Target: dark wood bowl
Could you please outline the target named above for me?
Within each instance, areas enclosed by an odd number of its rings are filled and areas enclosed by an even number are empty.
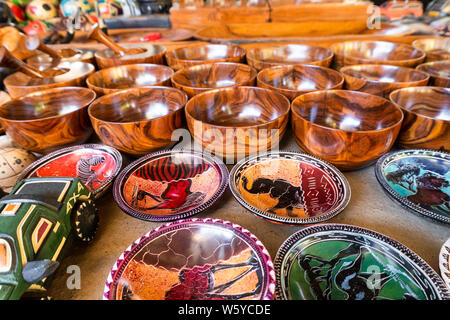
[[[100,70],[89,76],[86,82],[89,88],[95,91],[98,96],[104,95],[127,89],[134,87],[157,86],[170,86],[171,82],[171,78],[174,73],[172,69],[166,66],[155,64],[135,64],[131,65],[126,65],[108,68]]]
[[[47,153],[68,146],[82,143],[86,141],[92,133],[92,129],[87,112],[87,108],[96,96],[95,92],[87,88],[75,87],[62,87],[32,93],[22,97],[14,99],[0,106],[0,122],[2,126],[15,143],[24,148],[33,152],[42,153]]]
[[[330,49],[334,52],[333,69],[340,70],[343,66],[359,64],[381,64],[394,65],[408,67],[414,67],[423,62],[425,58],[425,54],[424,52],[409,45],[382,41],[348,41],[331,44]]]
[[[47,69],[56,67],[59,63],[64,62],[83,62],[93,64],[95,63],[94,53],[91,51],[89,51],[78,49],[63,48],[65,49],[58,50],[58,54],[62,57],[60,59],[51,57],[50,55],[44,53],[36,55],[31,57],[26,60],[27,64],[37,69],[42,71]]]
[[[450,38],[446,37],[429,37],[431,38],[420,39],[413,41],[412,44],[415,47],[425,52],[426,54],[426,62],[438,61],[442,60],[446,60],[450,59]]]
[[[238,46],[231,45],[210,44],[206,45],[184,47],[171,50],[166,52],[165,56],[167,63],[172,69],[177,70],[196,65],[204,64],[208,64],[216,62],[234,62],[239,63],[244,62],[246,50]]]
[[[391,93],[390,100],[401,108],[404,114],[404,120],[398,140],[398,145],[403,148],[424,148],[428,149],[450,151],[450,89],[438,87],[411,87],[397,90]]]
[[[442,61],[438,61],[428,62],[420,65],[415,69],[425,72],[430,75],[429,85],[434,86],[450,88],[450,60],[444,60]]]
[[[155,64],[164,64],[164,53],[166,52],[166,48],[162,46],[153,44],[143,43],[137,44],[131,44],[123,45],[124,49],[130,50],[129,53],[121,55],[116,53],[110,49],[99,50],[95,52],[95,61],[97,62],[97,66],[102,69],[130,64],[148,63]]]
[[[397,66],[370,64],[365,64],[361,65],[353,65],[344,67],[340,69],[345,79],[345,88],[351,90],[360,91],[384,97],[389,100],[389,94],[394,90],[406,87],[421,86],[427,85],[430,77],[427,73],[409,68]]]
[[[333,52],[329,49],[316,46],[297,44],[289,44],[285,45],[282,45],[270,47],[254,48],[248,51],[246,56],[248,64],[252,66],[259,71],[265,68],[283,65],[308,64],[329,67],[333,58]]]
[[[185,92],[188,96],[190,98],[200,93],[213,89],[225,87],[240,86],[252,86],[255,84],[255,80],[257,73],[255,69],[247,65],[238,63],[226,62],[219,62],[217,63],[199,65],[179,70],[173,75],[171,80],[173,86]]]
[[[278,145],[285,132],[289,116],[290,104],[286,97],[274,91],[262,88],[250,87],[231,87],[211,90],[197,95],[190,99],[186,105],[186,117],[189,129],[195,141],[201,145],[204,151],[209,152],[226,159],[228,163],[233,163],[238,159],[251,154],[268,150]]]
[[[337,90],[324,90],[301,95],[292,102],[292,127],[297,144],[304,151],[327,161],[344,170],[354,170],[370,165],[391,149],[398,135],[403,118],[403,114],[400,108],[388,100],[381,97],[357,91]]]
[[[258,73],[257,80],[258,86],[264,88],[274,90],[286,96],[291,101],[301,94],[313,91],[329,89],[341,89],[344,83],[344,79],[341,73],[335,70],[329,68],[313,65],[287,65],[283,66],[277,66],[263,69]]]
[[[146,87],[132,88],[100,97],[87,109],[95,132],[104,143],[126,153],[138,156],[147,154],[152,151],[170,145],[172,132],[185,124],[184,109],[187,99],[186,94],[177,89],[169,87],[158,87]]]

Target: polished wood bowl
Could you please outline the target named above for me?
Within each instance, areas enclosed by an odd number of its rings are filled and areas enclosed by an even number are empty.
[[[450,60],[445,60],[439,61],[428,62],[420,65],[415,69],[425,72],[431,76],[430,80],[429,85],[434,86],[450,88]]]
[[[31,93],[22,97],[14,99],[0,106],[0,123],[7,133],[16,144],[30,151],[43,154],[71,145],[83,143],[88,139],[92,132],[92,128],[88,117],[87,108],[96,96],[95,92],[87,88],[75,87],[61,87]]]
[[[282,95],[274,91],[262,88],[250,87],[227,87],[208,91],[197,95],[190,99],[186,105],[186,118],[189,129],[196,142],[202,146],[205,151],[226,159],[227,163],[232,163],[241,158],[254,153],[266,151],[277,145],[285,132],[289,116],[290,105],[288,99]]]
[[[305,64],[316,65],[327,67],[331,64],[334,55],[332,51],[326,48],[315,46],[299,44],[289,44],[285,45],[278,45],[278,46],[255,48],[248,50],[246,57],[247,63],[259,71],[265,68],[276,66],[285,65]]]
[[[286,96],[291,101],[301,94],[313,91],[329,89],[341,89],[344,83],[344,79],[341,73],[335,70],[329,68],[313,65],[286,65],[284,66],[277,66],[264,69],[259,72],[257,78],[258,87],[274,90]]]
[[[412,42],[413,46],[425,52],[426,54],[426,62],[438,61],[442,60],[446,60],[450,59],[450,38],[446,37],[429,37],[431,38],[418,39]]]
[[[330,162],[342,170],[354,170],[370,165],[391,149],[398,135],[403,118],[403,114],[400,108],[388,100],[381,97],[357,91],[337,90],[324,90],[308,93],[297,97],[291,104],[292,127],[296,142],[303,151]]]
[[[244,62],[246,50],[238,46],[231,45],[209,44],[207,45],[193,46],[177,48],[166,52],[165,56],[167,63],[172,69],[177,70],[196,65],[213,63],[216,62],[234,62],[239,63]]]
[[[343,66],[359,64],[381,64],[394,65],[408,67],[414,67],[423,62],[425,58],[425,53],[422,51],[410,45],[381,41],[347,41],[331,44],[330,49],[334,52],[333,69],[340,70]]]
[[[38,54],[29,58],[26,60],[27,64],[39,70],[44,70],[56,67],[59,63],[64,62],[83,62],[93,64],[95,63],[94,53],[92,51],[77,49],[66,48],[56,51],[61,58],[53,57],[48,54],[44,53]]]
[[[174,87],[146,87],[132,88],[120,91],[100,97],[87,109],[94,129],[100,139],[106,144],[126,153],[138,156],[146,154],[159,148],[165,147],[171,143],[171,135],[174,130],[180,128],[185,124],[184,109],[187,99],[186,94]]]
[[[391,93],[390,100],[401,108],[404,114],[404,121],[398,139],[398,145],[403,148],[424,148],[428,149],[450,151],[450,89],[438,87],[411,87],[397,90]]]
[[[138,44],[133,44],[123,45],[124,48],[129,49],[135,49],[134,53],[121,55],[116,53],[110,49],[99,50],[95,52],[95,57],[98,67],[101,69],[122,65],[135,64],[147,63],[152,64],[159,64],[163,65],[165,63],[164,59],[164,55],[166,50],[163,46],[144,43],[140,43]]]
[[[394,90],[406,87],[421,86],[427,85],[430,77],[427,73],[410,68],[388,65],[366,64],[360,65],[352,65],[341,68],[340,71],[343,75],[345,79],[345,88],[351,90],[360,91],[384,97],[389,99],[389,94]]]
[[[108,68],[100,70],[89,76],[86,82],[89,88],[95,91],[98,96],[104,95],[116,92],[120,90],[128,89],[134,87],[157,86],[170,86],[171,82],[171,78],[174,73],[172,69],[166,66],[154,64],[135,64],[131,65],[126,65]]]
[[[190,98],[200,93],[217,88],[237,86],[254,86],[257,73],[255,69],[247,65],[238,63],[226,62],[219,62],[217,63],[199,65],[179,70],[172,76],[171,80],[173,86],[185,92],[188,96]]]

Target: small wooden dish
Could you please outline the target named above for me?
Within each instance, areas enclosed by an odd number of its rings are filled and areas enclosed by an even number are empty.
[[[172,69],[166,66],[154,64],[132,64],[108,68],[100,70],[89,76],[86,82],[89,88],[95,91],[98,96],[104,95],[127,89],[134,87],[157,86],[170,86],[170,79],[174,73]]]
[[[403,118],[403,114],[398,106],[381,97],[357,91],[335,90],[325,90],[305,94],[296,98],[292,103],[292,128],[298,146],[304,151],[329,162],[343,170],[354,170],[370,165],[391,149],[399,133]]]
[[[425,72],[430,75],[431,79],[430,80],[429,85],[434,86],[450,88],[450,60],[444,60],[442,61],[438,61],[428,62],[420,65],[415,69]]]
[[[174,87],[149,87],[132,88],[103,96],[90,105],[88,112],[95,132],[104,143],[124,152],[137,156],[146,154],[159,148],[165,147],[171,143],[171,135],[174,130],[183,126],[185,122],[184,107],[188,97],[181,91]]]
[[[255,80],[257,73],[255,69],[245,64],[226,62],[219,62],[217,63],[199,65],[179,70],[172,76],[171,81],[173,86],[185,92],[188,96],[190,98],[200,93],[217,88],[237,86],[252,86],[255,84]]]
[[[404,121],[398,139],[399,146],[403,148],[420,148],[450,151],[450,89],[438,87],[413,87],[396,90],[390,94],[390,100],[402,109],[404,116]]]
[[[177,70],[196,65],[204,64],[208,64],[216,62],[232,62],[241,63],[245,61],[246,50],[238,46],[213,44],[206,45],[184,47],[171,50],[166,52],[165,56],[167,63],[172,69]]]
[[[393,91],[401,88],[427,85],[430,77],[427,73],[409,68],[397,66],[371,64],[363,65],[352,65],[341,68],[340,71],[344,76],[345,80],[345,88],[351,90],[360,91],[384,97],[389,99],[389,94]]]
[[[278,92],[286,96],[290,101],[294,100],[297,96],[314,91],[330,89],[341,89],[344,83],[344,79],[341,73],[332,69],[324,67],[312,65],[286,65],[284,66],[277,66],[264,69],[259,72],[257,78],[258,87],[270,89]]]
[[[88,139],[92,132],[92,129],[87,112],[87,107],[96,97],[95,92],[87,88],[73,87],[64,87],[62,88],[55,88],[37,92],[12,100],[0,106],[0,122],[7,133],[15,143],[27,150],[39,153],[48,153],[57,149],[71,145],[82,143]]]
[[[413,46],[425,52],[426,54],[426,62],[438,61],[442,60],[446,60],[450,59],[450,39],[447,37],[429,37],[431,38],[419,39],[412,42]]]
[[[308,64],[329,67],[332,61],[334,55],[332,51],[326,48],[315,46],[299,44],[289,44],[285,45],[282,45],[270,47],[254,48],[248,51],[246,56],[248,64],[252,66],[259,71],[265,68],[276,66],[285,65]]]

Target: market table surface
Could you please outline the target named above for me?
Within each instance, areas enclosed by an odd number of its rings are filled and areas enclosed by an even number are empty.
[[[124,213],[115,203],[111,190],[96,202],[100,212],[100,226],[94,241],[88,245],[74,245],[68,252],[55,276],[48,293],[55,299],[102,299],[105,283],[111,268],[119,256],[128,246],[142,235],[162,224],[139,220]],[[450,228],[446,226],[407,211],[387,196],[377,181],[374,172],[374,165],[363,169],[344,173],[351,187],[351,199],[347,208],[327,222],[349,224],[367,228],[391,237],[407,246],[424,259],[439,274],[438,259],[439,251],[442,245],[450,236]],[[194,217],[201,218],[208,217],[229,220],[246,228],[256,235],[264,244],[274,260],[277,251],[281,244],[292,234],[302,227],[275,224],[262,219],[249,212],[238,203],[228,189],[223,196],[214,206]],[[288,131],[281,143],[280,150],[300,151],[295,143],[292,134]],[[79,266],[81,275],[81,289],[69,289],[67,284],[73,284],[73,269],[68,267],[74,265]],[[132,159],[125,158],[125,166]],[[228,166],[230,171],[233,166]]]

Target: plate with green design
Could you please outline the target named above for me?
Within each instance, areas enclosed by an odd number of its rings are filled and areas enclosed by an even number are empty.
[[[383,235],[367,229],[343,224],[324,224],[322,225],[309,227],[295,233],[284,242],[278,251],[275,260],[275,266],[277,283],[276,290],[276,298],[280,300],[437,300],[450,299],[450,293],[442,280],[432,268],[415,253],[400,243]]]

